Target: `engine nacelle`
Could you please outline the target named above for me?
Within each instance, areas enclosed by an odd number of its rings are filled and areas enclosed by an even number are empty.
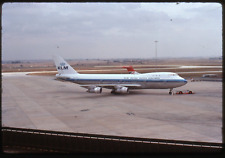
[[[129,93],[129,89],[126,87],[122,87],[115,89],[115,93]]]
[[[102,88],[100,87],[96,87],[94,88],[88,89],[88,91],[86,92],[93,93],[101,93],[102,92]]]

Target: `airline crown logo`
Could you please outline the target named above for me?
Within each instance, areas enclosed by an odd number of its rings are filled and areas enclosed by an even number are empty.
[[[58,66],[58,70],[68,70],[68,66],[64,66],[67,64],[63,63],[60,63],[60,66]]]

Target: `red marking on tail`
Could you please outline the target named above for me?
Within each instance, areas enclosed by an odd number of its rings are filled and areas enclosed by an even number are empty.
[[[129,73],[134,73],[135,71],[132,66],[124,66],[122,67],[127,69]]]

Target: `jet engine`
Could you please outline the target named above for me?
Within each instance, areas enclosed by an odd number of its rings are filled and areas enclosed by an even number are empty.
[[[120,87],[116,89],[115,88],[115,93],[129,93],[129,89],[126,87]]]
[[[96,87],[88,89],[88,91],[86,92],[93,93],[101,93],[102,92],[102,88],[100,87]]]

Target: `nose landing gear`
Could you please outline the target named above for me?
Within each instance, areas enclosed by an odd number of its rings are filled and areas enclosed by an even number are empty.
[[[171,95],[173,94],[172,90],[174,89],[172,87],[169,92],[170,96]]]

